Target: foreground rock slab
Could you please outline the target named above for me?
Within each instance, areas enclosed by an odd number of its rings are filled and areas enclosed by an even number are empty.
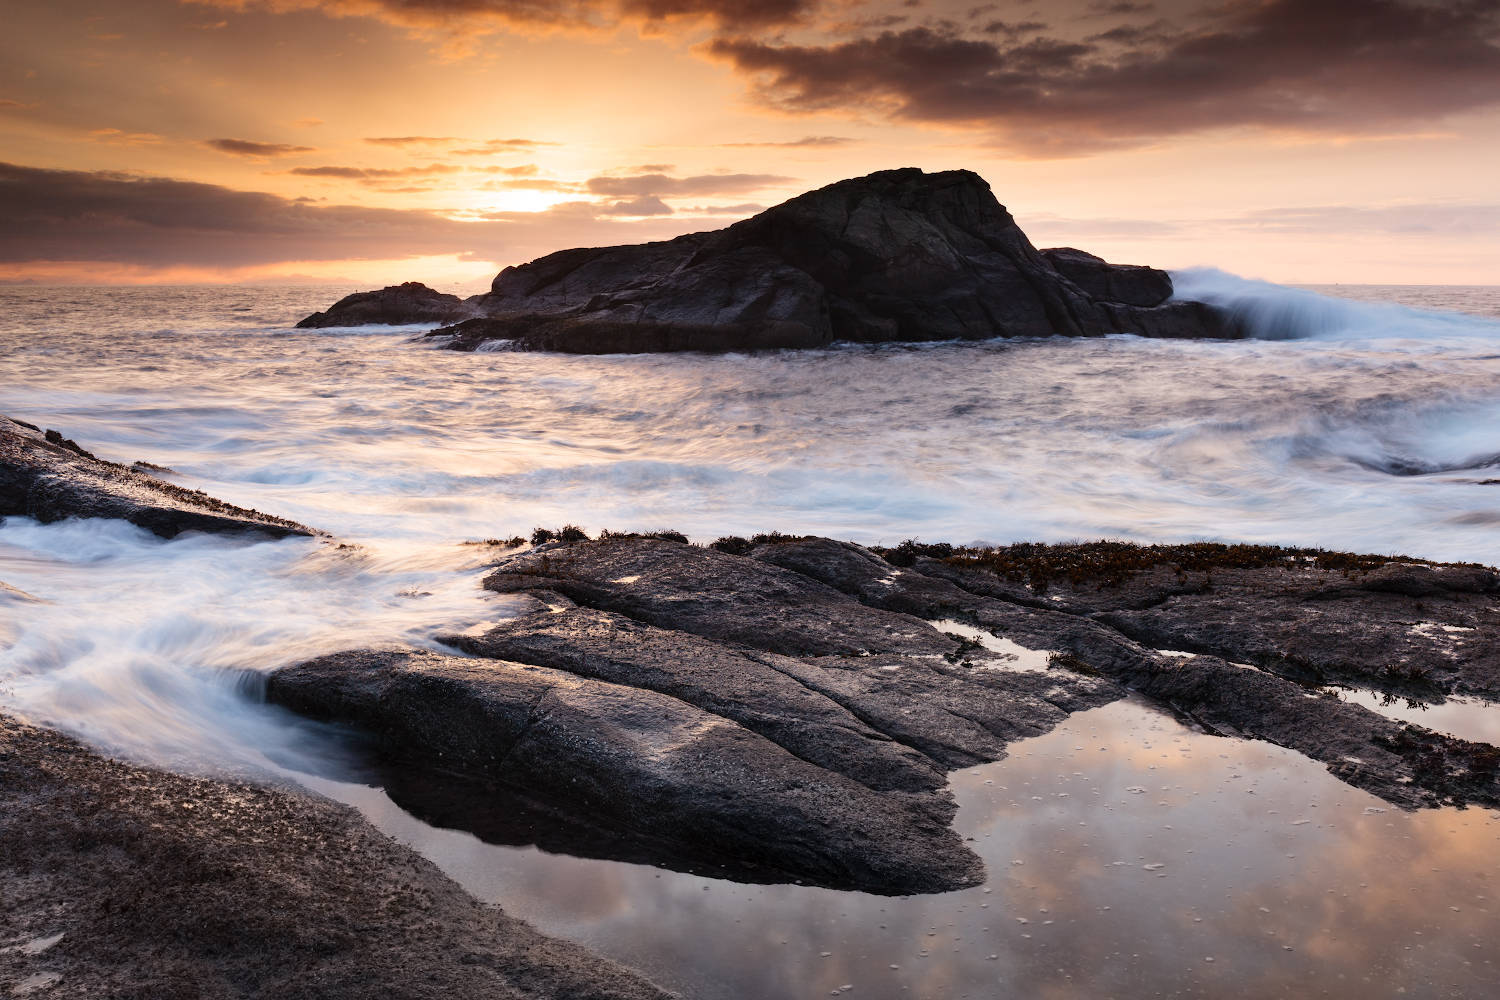
[[[531,599],[513,618],[443,639],[470,659],[416,651],[350,652],[281,671],[270,680],[269,697],[296,710],[373,729],[391,759],[491,784],[490,800],[522,792],[532,798],[514,823],[499,805],[465,810],[453,794],[424,793],[419,778],[395,778],[391,794],[431,818],[507,842],[550,842],[566,849],[750,879],[783,878],[890,893],[950,889],[978,878],[977,862],[952,836],[946,771],[1002,758],[1011,742],[1046,732],[1068,716],[1135,692],[1212,735],[1268,740],[1322,762],[1339,778],[1401,807],[1500,803],[1500,749],[1407,724],[1341,699],[1305,673],[1343,647],[1338,676],[1371,684],[1429,676],[1463,690],[1488,690],[1493,663],[1484,640],[1456,648],[1447,629],[1488,630],[1496,576],[1483,568],[1246,546],[1025,546],[977,551],[911,544],[882,552],[824,538],[723,539],[708,548],[665,534],[552,541],[499,554],[486,588]]]
[[[71,517],[123,519],[169,539],[185,531],[228,532],[254,531],[274,537],[319,535],[318,531],[289,520],[228,504],[198,491],[176,486],[131,467],[99,459],[59,433],[0,416],[0,517],[11,515],[31,517],[45,523]]]
[[[567,943],[544,937],[521,922],[474,900],[424,859],[380,835],[352,810],[301,792],[167,774],[106,759],[63,736],[0,715],[0,980],[20,995],[16,984],[32,984],[36,997],[202,998],[540,998],[573,997],[597,1000],[655,1000],[668,995],[627,970]]]
[[[623,824],[661,842],[665,850],[706,866],[717,860],[743,878],[810,879],[832,887],[907,892],[960,888],[982,881],[982,865],[946,826],[954,811],[948,797],[883,795],[803,760],[732,721],[656,692],[610,684],[543,667],[417,652],[366,652],[335,655],[280,671],[270,679],[268,698],[306,714],[352,722],[376,733],[393,755],[509,785],[593,819],[595,825]]]
[[[930,174],[909,168],[872,173],[809,192],[725,229],[639,245],[564,250],[500,272],[489,293],[450,303],[415,282],[350,297],[298,325],[356,322],[408,323],[428,308],[451,323],[429,334],[451,349],[468,351],[489,343],[510,349],[592,354],[685,351],[732,351],[821,347],[837,341],[880,342],[1127,333],[1158,337],[1234,337],[1242,334],[1230,314],[1203,303],[1173,300],[1171,277],[1156,268],[1114,265],[1071,247],[1038,252],[980,176],[964,169]]]

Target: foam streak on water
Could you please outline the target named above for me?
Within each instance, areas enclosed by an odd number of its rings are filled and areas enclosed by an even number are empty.
[[[185,536],[166,542],[124,523],[6,521],[0,529],[0,598],[0,709],[66,729],[110,750],[183,769],[285,766],[337,774],[337,746],[327,731],[245,698],[246,679],[327,651],[391,643],[432,644],[436,635],[517,612],[516,600],[487,595],[478,586],[490,548],[455,544],[573,522],[591,529],[680,529],[699,539],[773,529],[875,542],[1125,538],[1147,541],[1246,540],[1500,563],[1500,292],[1495,289],[1330,289],[1357,302],[1205,272],[1177,276],[1179,289],[1233,309],[1255,336],[1240,342],[1167,342],[1128,337],[869,347],[760,355],[583,357],[434,351],[391,329],[294,331],[289,324],[349,289],[0,289],[0,413],[59,429],[105,458],[171,466],[179,483],[322,528],[343,542]],[[1012,747],[1008,761],[955,775],[960,828],[986,860],[990,882],[971,892],[898,900],[788,886],[744,887],[635,866],[495,847],[417,821],[373,787],[307,777],[435,860],[476,894],[697,996],[773,997],[858,991],[859,996],[1245,996],[1496,995],[1495,818],[1477,811],[1398,816],[1290,750],[1200,736],[1133,702],[1071,717],[1053,733]],[[1453,703],[1426,716],[1488,736],[1495,707]],[[1037,652],[974,636],[1025,665]]]
[[[514,353],[463,355],[412,343],[413,330],[293,331],[292,321],[341,293],[335,288],[0,289],[0,412],[62,430],[105,458],[170,466],[177,480],[230,501],[292,517],[360,546],[355,553],[301,540],[255,544],[203,537],[165,543],[120,524],[36,526],[15,518],[0,529],[0,581],[33,592],[43,604],[6,607],[0,687],[5,703],[102,741],[156,755],[235,757],[234,746],[265,744],[265,732],[239,733],[234,677],[347,645],[406,640],[495,616],[456,541],[529,533],[537,525],[683,530],[698,539],[772,529],[889,543],[908,537],[959,542],[1121,537],[1142,540],[1251,540],[1500,563],[1500,297],[1492,289],[1370,289],[1356,302],[1201,271],[1178,276],[1179,289],[1235,309],[1261,338],[1238,342],[1167,342],[1128,337],[843,348],[757,355],[568,356]],[[1480,315],[1414,309],[1436,302]]]

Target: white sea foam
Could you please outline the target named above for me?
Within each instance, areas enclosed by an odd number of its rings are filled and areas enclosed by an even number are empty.
[[[0,529],[0,580],[50,603],[0,600],[0,705],[67,725],[107,744],[163,754],[237,757],[278,740],[265,729],[236,731],[234,677],[318,653],[372,642],[427,641],[437,627],[466,627],[492,613],[454,541],[528,534],[534,526],[681,530],[699,540],[771,529],[822,533],[869,543],[1092,538],[1248,540],[1500,563],[1500,469],[1489,464],[1500,448],[1500,325],[1482,317],[1338,299],[1202,271],[1177,275],[1179,291],[1234,307],[1274,341],[1168,342],[1129,337],[878,346],[748,355],[567,356],[505,352],[476,355],[417,348],[408,331],[364,328],[354,337],[289,326],[346,289],[0,289],[0,412],[58,429],[106,458],[171,466],[174,480],[234,502],[290,516],[363,546],[353,553],[302,540],[255,544],[199,537],[163,542],[125,525],[9,523]],[[1381,297],[1495,311],[1493,292],[1395,291]]]
[[[1457,337],[1500,337],[1500,323],[1467,313],[1416,308],[1389,302],[1358,301],[1241,277],[1211,268],[1197,268],[1173,272],[1174,296],[1179,299],[1208,302],[1229,310],[1245,325],[1252,336],[1265,340],[1375,338],[1425,339]]]
[[[306,538],[259,542],[190,534],[168,542],[118,520],[67,521],[49,525],[12,517],[0,527],[0,567],[35,600],[9,607],[11,632],[0,648],[0,705],[35,721],[53,724],[107,748],[188,771],[204,766],[255,766],[304,756],[318,747],[316,728],[253,702],[254,678],[274,668],[337,650],[399,643],[430,644],[436,633],[508,614],[512,601],[480,591],[473,549],[432,552],[353,550]]]

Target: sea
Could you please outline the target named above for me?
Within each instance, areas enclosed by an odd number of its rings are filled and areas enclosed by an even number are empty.
[[[1133,698],[1074,716],[1049,735],[1013,744],[1008,759],[953,774],[960,829],[988,864],[987,884],[962,892],[895,899],[797,886],[749,886],[660,869],[487,843],[411,816],[351,764],[345,742],[255,700],[255,676],[324,652],[380,644],[434,645],[434,636],[515,613],[513,601],[480,590],[485,550],[464,543],[575,523],[589,531],[677,529],[696,541],[775,530],[862,542],[1247,541],[1500,564],[1500,286],[1279,286],[1206,269],[1174,273],[1178,294],[1234,309],[1254,336],[1236,342],[1053,338],[868,346],[757,354],[588,356],[439,350],[414,328],[294,329],[296,320],[353,290],[345,286],[0,287],[0,413],[59,431],[105,459],[161,465],[171,481],[323,529],[347,545],[186,535],[167,542],[121,521],[0,523],[0,580],[36,600],[0,596],[0,711],[65,730],[108,752],[162,767],[294,781],[354,805],[484,900],[631,965],[685,996],[716,998],[849,997],[1489,997],[1500,991],[1500,814],[1471,808],[1404,813],[1331,777],[1323,766],[1279,747],[1209,737]],[[1500,742],[1500,709],[1485,703],[1389,706],[1364,691],[1349,697],[1468,737]]]

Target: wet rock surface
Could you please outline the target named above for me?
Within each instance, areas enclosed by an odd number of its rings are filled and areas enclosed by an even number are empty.
[[[552,541],[501,557],[484,586],[534,599],[517,617],[443,640],[472,658],[409,651],[345,653],[274,674],[269,697],[295,709],[372,728],[394,758],[527,792],[540,813],[572,814],[574,829],[616,826],[610,845],[583,849],[697,871],[717,863],[729,877],[794,879],[881,892],[929,891],[968,883],[976,871],[945,825],[953,812],[941,776],[953,768],[1002,758],[1010,741],[1044,733],[1070,714],[1137,691],[1212,734],[1270,741],[1324,762],[1337,777],[1403,807],[1500,802],[1500,751],[1391,719],[1335,697],[1286,668],[1301,648],[1341,652],[1347,673],[1368,682],[1389,676],[1388,663],[1440,665],[1456,686],[1479,691],[1491,665],[1483,645],[1455,654],[1446,631],[1412,628],[1409,603],[1423,599],[1426,622],[1457,622],[1491,613],[1494,574],[1486,569],[1254,547],[1031,546],[979,552],[915,546],[881,552],[822,538],[729,539],[708,548],[659,537],[608,535],[592,541]],[[428,794],[423,812],[507,842],[525,836],[519,826]],[[1199,628],[1196,644],[1152,645],[1172,624]],[[1125,616],[1172,611],[1155,633]],[[1235,651],[1249,647],[1276,652],[1245,664]],[[1383,643],[1385,660],[1354,661]],[[1367,637],[1367,646],[1351,645],[1340,631]]]
[[[800,878],[835,887],[900,892],[933,891],[977,884],[983,875],[980,863],[948,828],[954,809],[946,794],[884,795],[795,756],[775,743],[733,722],[657,692],[601,682],[545,667],[417,652],[394,651],[339,654],[280,671],[269,681],[268,698],[303,713],[356,723],[377,734],[391,756],[509,786],[600,825],[622,824],[669,855],[689,859],[700,869],[717,863],[745,879],[787,881]]]
[[[497,909],[480,904],[418,855],[382,836],[349,808],[297,791],[167,774],[106,759],[65,737],[0,715],[0,983],[38,985],[36,996],[139,998],[198,997],[311,998],[577,997],[598,1000],[644,1000],[667,995],[627,970],[567,943],[545,937]]]
[[[1171,300],[1171,277],[1156,268],[1113,265],[1080,250],[1037,251],[981,177],[964,169],[931,174],[910,168],[876,172],[809,192],[725,229],[639,245],[564,250],[500,272],[489,293],[450,305],[450,324],[431,332],[452,350],[473,350],[482,345],[584,354],[815,348],[837,341],[881,342],[1127,333],[1158,337],[1232,337],[1241,335],[1230,315],[1203,303]],[[315,325],[390,301],[389,319],[361,322],[408,322],[405,299],[388,290],[351,297],[299,325]]]
[[[1348,683],[1432,699],[1457,694],[1500,700],[1500,574],[1484,566],[1435,564],[1419,560],[1249,546],[1122,546],[1115,542],[1075,546],[1018,546],[944,560],[920,557],[914,568],[1008,601],[1046,606],[1094,620],[1153,648],[1212,655],[1253,665],[1306,684]]]
[[[368,325],[396,325],[448,323],[464,315],[463,302],[458,296],[438,292],[419,282],[408,282],[372,291],[354,293],[340,300],[326,310],[309,315],[296,324],[298,328],[319,328]]]
[[[277,537],[320,534],[296,522],[225,503],[196,490],[187,489],[156,478],[134,468],[99,459],[53,429],[45,431],[22,421],[0,417],[0,516],[13,515],[30,517],[46,523],[72,517],[121,518],[169,539],[185,531],[230,532],[253,531]]]

